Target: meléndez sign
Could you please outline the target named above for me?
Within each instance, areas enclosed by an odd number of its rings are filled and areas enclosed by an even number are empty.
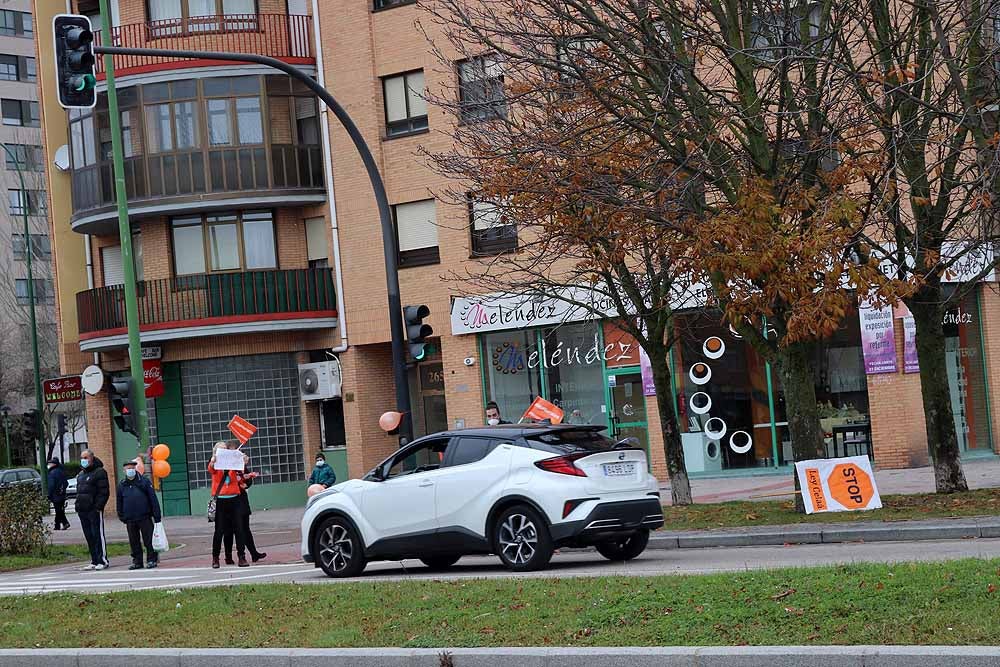
[[[807,514],[826,512],[852,511],[877,509],[882,507],[870,461],[867,456],[811,460],[795,463],[804,503]]]

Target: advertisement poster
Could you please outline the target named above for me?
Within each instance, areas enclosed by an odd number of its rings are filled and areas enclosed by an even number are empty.
[[[916,344],[915,325],[914,318],[912,316],[901,318],[904,332],[904,373],[919,373],[919,364]]]
[[[859,310],[861,337],[866,374],[873,374],[894,373],[898,371],[893,322],[893,310],[891,306],[880,308],[873,308],[862,306]]]
[[[640,369],[644,396],[655,396],[656,392],[652,369],[650,361],[645,351],[641,347],[639,352],[640,360]]]
[[[832,459],[823,459],[795,462],[796,472],[799,480],[806,513],[834,512],[878,509],[882,507],[870,461],[867,456],[860,456]]]
[[[165,389],[162,364],[159,360],[153,359],[144,359],[142,363],[143,365],[145,394],[146,398],[157,398],[165,395]]]

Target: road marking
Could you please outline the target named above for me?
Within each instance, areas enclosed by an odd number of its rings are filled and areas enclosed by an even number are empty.
[[[194,581],[189,581],[182,584],[168,584],[143,587],[143,590],[153,590],[167,588],[212,587],[210,586],[224,585],[268,577],[285,576],[313,572],[315,568],[310,568],[296,571],[278,573],[278,572],[244,576],[231,576],[227,578],[219,579],[209,579]]]

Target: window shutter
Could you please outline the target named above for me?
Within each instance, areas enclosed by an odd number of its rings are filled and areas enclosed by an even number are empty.
[[[438,233],[436,224],[435,205],[434,199],[396,205],[396,220],[398,232],[399,248],[400,252],[438,246]]]
[[[327,243],[325,218],[314,218],[305,220],[308,260],[315,261],[328,259]]]
[[[124,276],[121,250],[121,246],[108,246],[102,248],[101,252],[103,276],[103,285],[106,287],[124,284]]]
[[[500,209],[494,204],[490,202],[475,200],[472,204],[473,227],[477,230],[485,230],[502,225]]]

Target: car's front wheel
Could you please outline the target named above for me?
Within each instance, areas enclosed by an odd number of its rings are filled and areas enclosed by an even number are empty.
[[[494,524],[493,539],[497,554],[505,566],[514,571],[522,572],[543,569],[551,559],[554,549],[548,529],[544,521],[534,509],[525,505],[518,505],[501,512]]]
[[[314,546],[315,557],[316,561],[327,576],[339,578],[359,576],[365,568],[367,563],[364,554],[364,547],[359,535],[351,523],[344,518],[335,516],[324,520],[317,531]]]
[[[646,549],[649,539],[649,531],[644,529],[629,535],[598,544],[596,548],[601,555],[612,561],[627,561],[636,558]]]
[[[446,570],[454,565],[460,560],[461,556],[453,555],[455,556],[437,556],[420,558],[420,561],[430,569],[436,571],[441,571]]]

